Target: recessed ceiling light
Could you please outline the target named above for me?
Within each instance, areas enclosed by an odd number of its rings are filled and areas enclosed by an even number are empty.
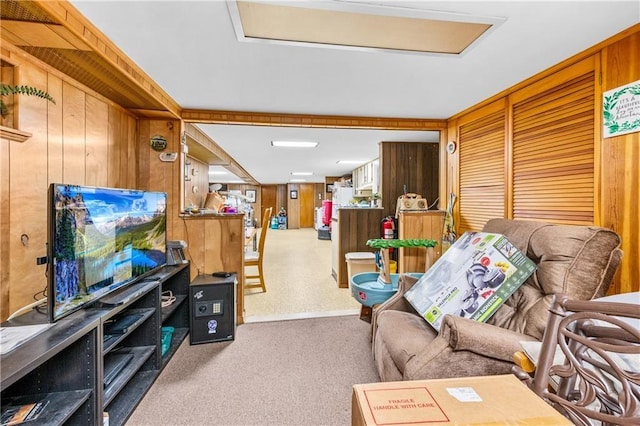
[[[289,174],[296,176],[310,176],[314,174],[311,172],[292,172]]]
[[[365,160],[339,160],[335,163],[338,164],[363,164],[367,161]]]
[[[308,148],[312,148],[318,146],[318,142],[308,141],[271,141],[271,145],[275,147],[293,147]]]
[[[295,179],[290,179],[290,182],[306,182],[306,179],[305,179],[293,178]]]

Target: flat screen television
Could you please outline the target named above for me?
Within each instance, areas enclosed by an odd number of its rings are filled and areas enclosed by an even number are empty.
[[[105,188],[60,184],[50,184],[48,195],[48,305],[49,321],[54,322],[82,308],[115,291],[135,282],[166,264],[166,193],[126,189]]]

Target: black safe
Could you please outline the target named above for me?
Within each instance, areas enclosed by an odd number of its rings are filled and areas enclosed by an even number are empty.
[[[236,327],[236,305],[237,277],[234,272],[227,277],[215,277],[210,274],[198,275],[191,283],[189,288],[190,308],[190,345],[205,343],[234,340]]]

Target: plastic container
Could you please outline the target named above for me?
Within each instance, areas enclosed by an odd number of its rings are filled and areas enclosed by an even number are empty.
[[[365,272],[377,272],[375,257],[375,253],[365,252],[353,252],[345,254],[345,259],[347,263],[347,271],[350,282],[354,275]]]
[[[323,200],[322,205],[323,210],[322,215],[322,223],[328,226],[331,222],[332,210],[332,201],[330,200]]]
[[[379,273],[366,272],[353,275],[350,280],[351,295],[360,303],[364,306],[369,307],[383,303],[397,292],[398,286],[398,281],[400,274],[390,274],[391,284],[385,284],[378,282]],[[407,274],[418,278],[424,274],[418,273]]]
[[[397,262],[394,260],[389,260],[389,269],[390,273],[397,273]]]
[[[161,328],[161,353],[163,357],[166,354],[170,348],[173,334],[176,328],[169,326],[165,326]]]

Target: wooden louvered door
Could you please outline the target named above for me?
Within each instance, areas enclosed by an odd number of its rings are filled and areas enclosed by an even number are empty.
[[[488,219],[504,217],[505,183],[505,116],[504,107],[459,126],[459,162],[460,166],[459,183],[460,189],[459,198],[459,222],[457,227],[459,234],[468,231],[480,231]]]
[[[585,225],[594,223],[594,73],[590,71],[513,105],[513,186],[512,215],[514,219],[526,219]]]

